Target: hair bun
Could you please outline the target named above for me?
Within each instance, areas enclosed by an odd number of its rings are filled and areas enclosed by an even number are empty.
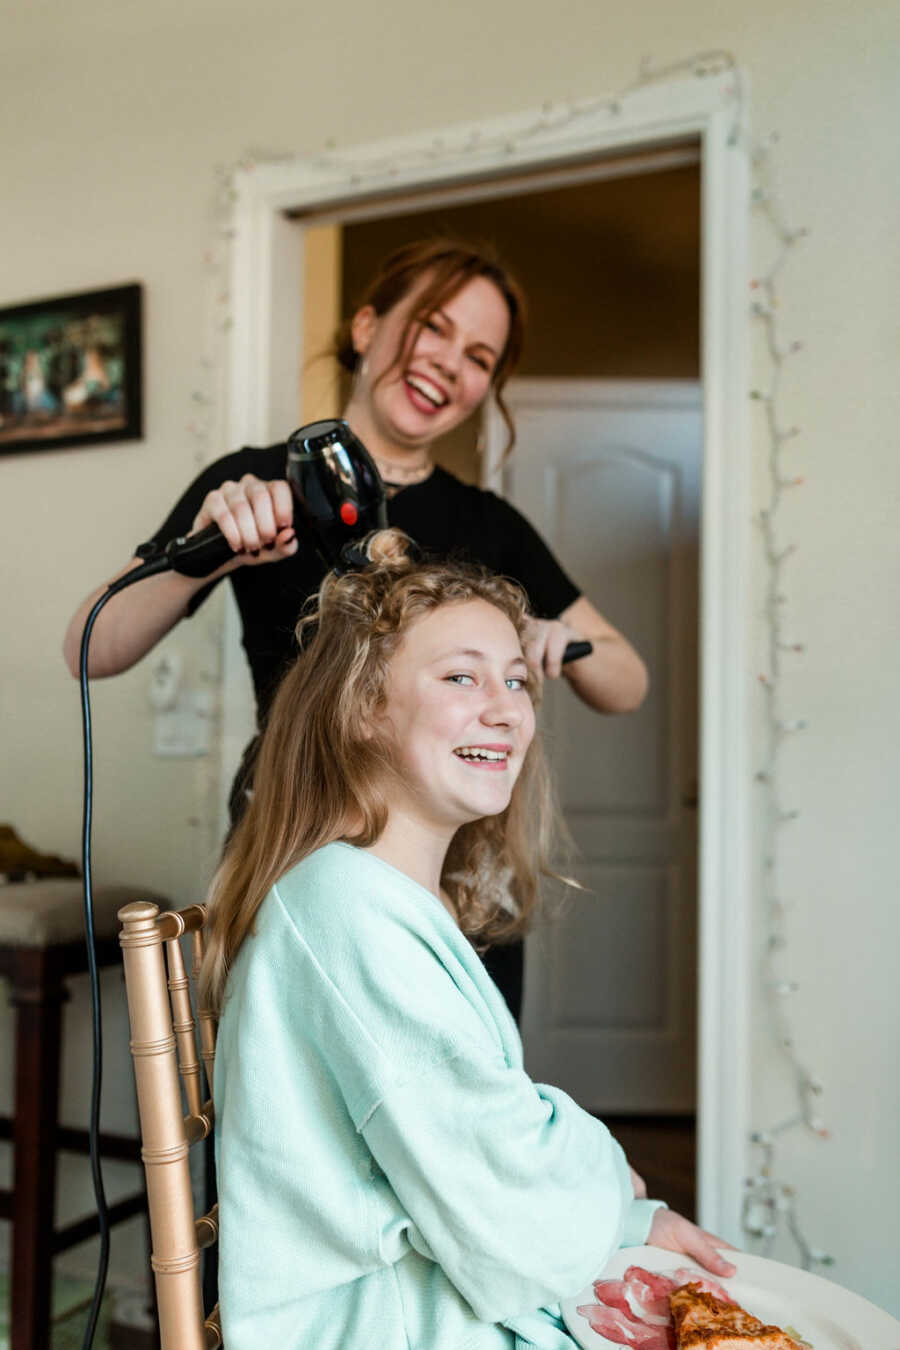
[[[394,527],[390,527],[373,532],[363,542],[363,551],[371,564],[381,567],[390,567],[394,565],[406,565],[420,561],[421,551],[416,543],[403,531]]]

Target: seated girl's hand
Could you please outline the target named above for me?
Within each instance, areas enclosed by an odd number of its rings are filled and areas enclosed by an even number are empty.
[[[581,640],[582,635],[562,621],[531,619],[528,625],[526,640],[524,644],[524,654],[529,665],[541,677],[558,678],[562,669],[562,657],[569,642]]]
[[[290,486],[285,480],[263,481],[251,474],[246,474],[237,482],[227,480],[218,488],[207,494],[193,523],[192,534],[215,522],[236,555],[222,570],[231,571],[238,566],[278,561],[297,553],[298,543],[293,524],[293,498]]]
[[[718,1248],[735,1249],[724,1240],[699,1228],[686,1218],[668,1209],[658,1209],[654,1215],[647,1242],[651,1245],[691,1256],[709,1271],[720,1276],[727,1277],[736,1274],[736,1268],[719,1254]]]

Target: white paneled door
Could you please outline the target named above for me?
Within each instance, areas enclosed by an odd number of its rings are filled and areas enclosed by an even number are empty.
[[[515,452],[501,471],[495,466],[503,428],[488,426],[488,476],[527,515],[595,606],[632,641],[649,666],[651,689],[638,712],[609,718],[586,709],[562,682],[547,690],[542,721],[566,821],[578,850],[575,874],[585,887],[528,939],[523,1027],[527,1066],[533,1078],[561,1085],[588,1109],[610,1113],[692,1112],[696,1095],[698,620],[700,474],[703,438],[700,386],[692,382],[520,381],[508,387],[519,433]]]

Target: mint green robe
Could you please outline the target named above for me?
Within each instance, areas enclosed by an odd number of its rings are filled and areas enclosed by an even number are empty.
[[[341,842],[317,851],[280,879],[259,909],[255,934],[244,941],[229,977],[215,1061],[216,1136],[220,1214],[220,1301],[226,1350],[573,1350],[555,1305],[592,1281],[616,1247],[645,1241],[657,1202],[634,1200],[625,1156],[606,1128],[558,1089],[534,1084],[524,1072],[518,1030],[478,956],[435,896],[377,857]]]

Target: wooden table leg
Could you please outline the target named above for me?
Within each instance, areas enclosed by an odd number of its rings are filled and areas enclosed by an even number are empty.
[[[52,1277],[52,1250],[56,1180],[56,1141],[62,1009],[65,998],[61,960],[52,949],[22,949],[17,955],[10,1000],[16,1008],[16,1057],[14,1150],[13,1243],[10,1350],[47,1350],[49,1343]]]

